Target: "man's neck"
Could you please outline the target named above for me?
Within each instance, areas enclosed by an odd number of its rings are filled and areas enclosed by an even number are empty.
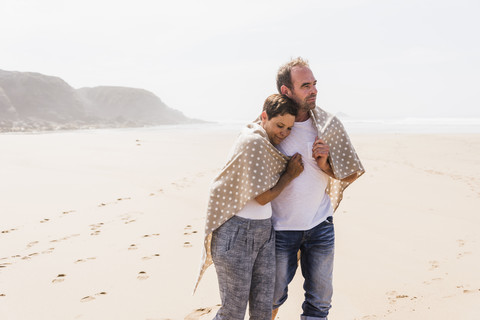
[[[304,112],[299,110],[297,115],[295,119],[295,122],[303,122],[309,119],[310,117],[310,112],[308,111]]]

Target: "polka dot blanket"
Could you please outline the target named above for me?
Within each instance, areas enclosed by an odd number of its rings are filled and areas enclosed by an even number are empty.
[[[202,256],[202,263],[196,287],[206,269],[213,263],[210,250],[211,244],[212,232],[242,209],[248,201],[268,190],[275,186],[278,180],[285,169],[288,159],[270,143],[268,136],[264,129],[257,123],[251,123],[244,128],[238,137],[231,151],[228,162],[214,180],[211,186],[205,226],[204,248]]]
[[[344,190],[365,172],[364,168],[357,154],[343,125],[338,118],[316,106],[316,108],[310,112],[312,118],[318,129],[318,136],[328,144],[330,148],[329,153],[329,162],[332,168],[335,178],[330,178],[326,191],[330,197],[333,209],[336,210],[342,199]],[[349,182],[341,181],[348,177]]]
[[[211,255],[211,244],[212,232],[237,213],[245,206],[246,202],[274,186],[285,169],[288,158],[281,153],[270,143],[266,131],[260,126],[258,120],[254,123],[247,125],[236,140],[227,163],[214,180],[211,187],[206,219],[204,242],[204,247],[199,275],[195,287],[195,291],[206,269],[213,263]],[[336,178],[331,178],[326,191],[331,199],[333,208],[336,209],[342,198],[343,190],[354,181],[348,183],[340,180],[351,176],[355,179],[365,172],[342,124],[337,118],[317,107],[311,114],[319,133],[319,137],[325,140],[330,147],[330,156],[329,160]]]

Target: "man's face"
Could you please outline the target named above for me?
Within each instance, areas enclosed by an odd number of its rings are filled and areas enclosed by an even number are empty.
[[[317,91],[316,86],[317,81],[313,75],[312,71],[307,67],[294,67],[291,72],[291,77],[293,88],[292,90],[288,90],[286,95],[295,101],[299,106],[301,111],[306,112],[315,108]]]

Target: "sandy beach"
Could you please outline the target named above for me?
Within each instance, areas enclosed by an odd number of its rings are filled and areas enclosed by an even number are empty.
[[[196,293],[192,295],[200,261],[205,213],[210,182],[223,165],[237,132],[231,129],[202,129],[188,126],[184,128],[76,131],[39,134],[0,134],[1,151],[0,159],[0,319],[10,320],[103,319],[147,320],[213,319],[220,302],[214,267],[208,270]],[[351,137],[367,173],[346,190],[344,199],[335,215],[336,247],[333,306],[329,319],[344,320],[457,319],[472,320],[480,318],[480,166],[480,134],[355,134]],[[299,271],[289,291],[290,297],[278,314],[277,319],[299,319],[303,295],[301,275]]]

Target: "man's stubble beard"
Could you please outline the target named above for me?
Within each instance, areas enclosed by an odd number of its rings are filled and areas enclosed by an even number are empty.
[[[299,106],[299,111],[306,113],[315,108],[316,104],[316,102],[309,102],[303,101]]]

